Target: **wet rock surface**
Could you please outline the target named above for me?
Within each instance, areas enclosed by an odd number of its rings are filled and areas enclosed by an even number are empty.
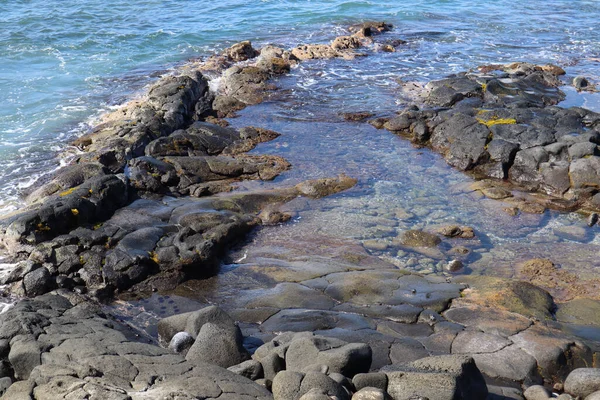
[[[599,117],[597,113],[578,107],[562,108],[556,106],[566,95],[558,88],[561,84],[559,77],[565,71],[552,66],[540,66],[524,63],[497,65],[454,75],[442,80],[430,82],[426,85],[416,106],[409,107],[382,124],[385,129],[409,138],[414,144],[430,147],[443,156],[450,165],[460,170],[472,172],[475,176],[507,180],[521,190],[537,192],[562,199],[544,205],[558,209],[597,208],[592,199],[598,189],[598,125]],[[488,187],[484,193],[487,197],[502,199],[512,195]]]
[[[173,288],[177,284],[193,277],[211,276],[216,270],[218,260],[228,246],[241,239],[262,221],[256,216],[262,208],[270,204],[285,202],[305,193],[318,197],[328,192],[333,193],[353,185],[354,181],[346,176],[336,179],[303,182],[301,186],[277,190],[227,195],[217,198],[198,199],[165,197],[159,200],[139,199],[115,212],[113,216],[93,226],[85,225],[32,247],[27,261],[3,282],[11,284],[12,293],[34,296],[54,289],[61,277],[77,282],[98,298],[110,297],[113,291],[122,291],[132,287],[139,291]],[[13,222],[9,227],[9,231],[15,226]]]

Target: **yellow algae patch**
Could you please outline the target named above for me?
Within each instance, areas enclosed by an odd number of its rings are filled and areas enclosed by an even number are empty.
[[[76,187],[65,190],[58,195],[61,197],[63,197],[69,195],[75,191],[76,189]]]
[[[44,232],[49,231],[52,229],[43,223],[38,223],[36,227],[37,227],[36,231],[40,232]]]
[[[480,118],[476,118],[478,122],[489,127],[495,125],[511,124],[515,124],[517,123],[516,119],[512,118],[499,118],[496,116],[492,116],[492,117],[488,119]]]
[[[487,85],[486,83],[482,83],[481,85],[483,93],[484,92],[485,93],[487,89]]]
[[[154,251],[150,251],[149,254],[150,259],[156,263],[157,264],[159,264],[159,260],[158,256]]]
[[[74,208],[72,209],[71,210],[72,214],[75,216],[79,215],[79,213],[78,209]]]

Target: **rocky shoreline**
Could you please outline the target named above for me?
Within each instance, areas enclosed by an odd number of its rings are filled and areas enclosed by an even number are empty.
[[[588,210],[599,211],[597,192],[600,182],[597,170],[600,114],[578,107],[564,108],[555,106],[566,97],[559,87],[563,84],[558,78],[566,73],[561,68],[553,65],[540,66],[524,63],[513,64],[485,66],[438,81],[429,82],[418,94],[417,103],[391,118],[381,118],[371,121],[373,125],[406,137],[417,145],[429,147],[443,156],[450,165],[460,170],[469,172],[482,181],[473,188],[488,197],[505,201],[515,209],[531,212],[542,212],[546,207],[562,211]]]
[[[1,391],[5,399],[300,399],[304,400],[337,399],[549,399],[551,388],[563,398],[596,399],[600,390],[600,369],[596,369],[600,342],[585,342],[559,328],[554,298],[543,288],[528,282],[497,278],[461,276],[450,278],[413,274],[372,255],[357,244],[320,237],[294,239],[301,253],[274,240],[270,247],[247,254],[238,268],[218,275],[231,281],[230,296],[213,306],[161,319],[156,341],[113,317],[99,304],[120,296],[142,297],[174,290],[189,279],[214,285],[221,256],[259,225],[276,225],[291,219],[281,205],[299,197],[316,199],[350,189],[357,181],[345,175],[306,181],[290,187],[256,191],[235,191],[235,183],[245,180],[271,180],[293,166],[280,156],[247,154],[258,145],[277,138],[279,133],[258,127],[229,128],[227,120],[244,107],[260,103],[274,89],[273,80],[304,60],[338,58],[351,62],[365,46],[390,53],[403,43],[384,40],[391,26],[378,22],[355,26],[329,44],[302,45],[289,50],[268,46],[255,50],[249,42],[241,42],[204,61],[186,64],[177,75],[161,78],[146,95],[105,116],[93,130],[73,143],[82,151],[74,162],[36,185],[27,197],[28,207],[0,220],[0,243],[18,265],[2,281],[8,294],[21,299],[0,317]],[[563,210],[598,210],[599,173],[596,167],[600,117],[587,109],[554,107],[564,95],[558,88],[561,69],[520,63],[507,66],[492,66],[427,84],[417,104],[390,118],[376,118],[370,122],[441,153],[450,165],[485,178],[476,189],[523,212],[542,212],[545,207]],[[405,247],[435,248],[441,239],[435,234],[409,230],[400,240]],[[473,238],[476,234],[470,227],[447,227],[438,234],[454,238]],[[525,278],[548,287],[547,269],[532,267]],[[368,112],[343,116],[357,122],[372,117]],[[588,306],[574,307],[570,313],[576,315]],[[449,271],[462,269],[458,260]]]

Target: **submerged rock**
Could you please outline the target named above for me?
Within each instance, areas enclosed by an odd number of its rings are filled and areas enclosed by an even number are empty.
[[[578,76],[574,78],[573,79],[573,86],[578,90],[587,90],[587,89],[590,84],[587,78],[582,76]]]
[[[408,230],[401,235],[399,239],[400,243],[406,246],[411,247],[435,247],[441,243],[441,239],[437,236],[426,232],[415,230]]]
[[[459,271],[464,268],[464,264],[459,260],[454,259],[456,260],[452,260],[447,264],[446,269],[449,273],[450,272],[454,273]]]

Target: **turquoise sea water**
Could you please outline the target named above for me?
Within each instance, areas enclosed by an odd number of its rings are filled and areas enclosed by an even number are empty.
[[[541,0],[480,2],[463,0],[425,0],[409,2],[320,0],[314,1],[270,0],[254,1],[224,0],[217,2],[190,0],[133,0],[126,2],[111,0],[69,0],[53,1],[31,0],[0,0],[0,213],[19,207],[18,193],[36,177],[58,167],[57,152],[64,149],[68,140],[84,132],[93,117],[133,95],[162,73],[191,58],[206,56],[237,41],[249,39],[257,44],[274,43],[289,47],[305,42],[328,42],[349,24],[366,20],[384,20],[396,26],[391,36],[407,40],[408,44],[391,57],[374,59],[369,69],[328,66],[319,74],[329,82],[318,90],[329,93],[327,100],[334,110],[337,102],[351,108],[391,110],[395,103],[394,94],[364,96],[370,89],[391,87],[398,78],[423,81],[482,64],[520,60],[541,63],[552,62],[565,67],[570,75],[583,74],[595,80],[600,74],[600,30],[596,29],[600,14],[600,1]],[[297,80],[307,89],[317,76]],[[300,78],[311,70],[295,72]]]

